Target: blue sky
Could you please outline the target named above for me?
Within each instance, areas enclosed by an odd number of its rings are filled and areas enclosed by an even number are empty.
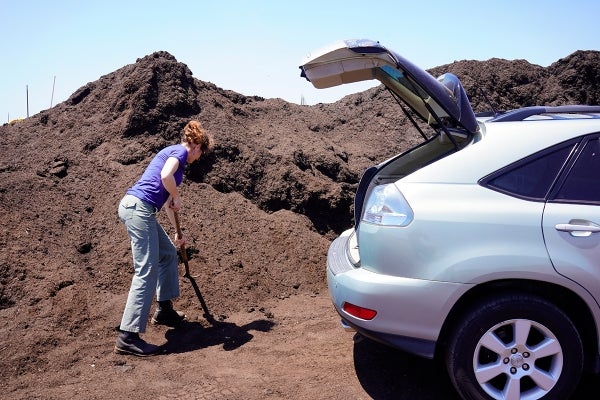
[[[597,0],[572,0],[568,2],[552,0],[454,1],[423,1],[381,0],[373,2],[349,0],[342,1],[230,0],[215,1],[91,0],[0,0],[0,35],[2,55],[0,65],[0,123],[27,116],[27,104],[30,116],[64,101],[80,87],[156,51],[164,50],[189,67],[195,78],[241,94],[283,99],[290,102],[312,104],[335,101],[347,94],[359,92],[377,84],[372,82],[319,90],[299,76],[301,60],[315,50],[340,39],[368,38],[396,51],[423,69],[427,69],[460,60],[524,59],[533,64],[547,66],[577,50],[600,50],[600,38],[597,27],[600,4]]]

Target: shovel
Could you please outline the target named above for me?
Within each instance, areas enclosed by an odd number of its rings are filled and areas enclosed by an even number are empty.
[[[195,293],[199,300],[204,313],[203,317],[212,324],[216,322],[214,318],[210,313],[201,293],[199,288],[194,278],[190,274],[187,256],[186,248],[183,243],[180,248],[181,257],[183,261],[185,269],[184,277],[189,279],[195,292]],[[179,238],[183,238],[183,234],[180,225],[178,213],[177,210],[173,212],[176,226],[177,234]]]

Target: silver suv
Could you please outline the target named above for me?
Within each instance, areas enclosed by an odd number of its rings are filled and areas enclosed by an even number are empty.
[[[443,359],[455,388],[464,399],[566,399],[573,392],[583,371],[600,372],[600,106],[528,107],[490,116],[475,115],[458,77],[448,73],[436,79],[376,41],[348,39],[318,51],[301,65],[301,75],[319,89],[363,80],[377,79],[389,90],[423,137],[422,143],[364,171],[355,196],[355,225],[331,243],[327,259],[327,277],[330,295],[344,327],[381,342],[424,357]]]

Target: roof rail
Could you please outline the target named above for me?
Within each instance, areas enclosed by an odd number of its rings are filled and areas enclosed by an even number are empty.
[[[580,105],[566,105],[562,106],[554,106],[550,107],[542,106],[538,106],[526,107],[509,111],[491,119],[487,122],[498,122],[517,121],[521,121],[532,116],[545,114],[556,113],[570,114],[577,113],[581,114],[590,113],[600,113],[600,106]]]

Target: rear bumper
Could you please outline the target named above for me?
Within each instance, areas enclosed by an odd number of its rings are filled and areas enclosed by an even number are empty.
[[[346,251],[346,243],[352,231],[346,231],[330,245],[327,260],[327,278],[329,293],[337,312],[342,317],[344,329],[352,329],[366,337],[416,355],[428,358],[433,358],[437,340],[442,326],[449,311],[456,300],[470,286],[456,283],[416,279],[378,274],[352,265],[348,259]],[[342,310],[345,302],[377,311],[377,315],[371,320],[364,320],[353,316]]]
[[[391,347],[399,349],[418,356],[431,359],[434,358],[436,342],[407,337],[400,336],[378,332],[371,331],[361,327],[354,326],[342,317],[341,322],[342,328],[347,332],[356,332],[372,340],[382,343]]]

